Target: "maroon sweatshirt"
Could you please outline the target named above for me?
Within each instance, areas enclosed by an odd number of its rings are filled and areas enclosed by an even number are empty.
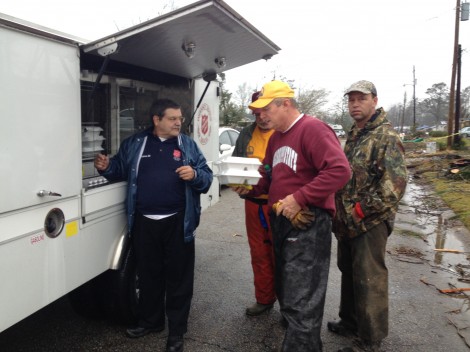
[[[335,133],[327,124],[311,116],[303,115],[286,133],[276,132],[270,138],[263,163],[264,169],[260,180],[250,193],[255,196],[264,193],[269,193],[268,204],[271,206],[291,193],[302,208],[313,206],[325,209],[334,217],[335,210],[334,194],[346,184],[351,175],[349,164]],[[266,168],[271,170],[266,172]]]

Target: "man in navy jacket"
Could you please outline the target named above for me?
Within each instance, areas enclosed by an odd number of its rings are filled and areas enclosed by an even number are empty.
[[[213,175],[196,143],[189,137],[180,133],[183,120],[181,107],[173,101],[166,99],[159,99],[152,106],[149,113],[154,126],[134,135],[123,141],[117,154],[112,158],[99,154],[95,159],[95,166],[100,173],[109,180],[127,180],[128,184],[126,205],[129,233],[132,237],[136,257],[140,292],[139,299],[138,326],[127,329],[126,336],[135,338],[144,336],[151,332],[159,332],[165,329],[165,311],[168,318],[169,332],[166,352],[183,352],[183,334],[187,332],[187,324],[193,292],[195,252],[194,238],[201,214],[200,194],[208,191],[212,183]]]

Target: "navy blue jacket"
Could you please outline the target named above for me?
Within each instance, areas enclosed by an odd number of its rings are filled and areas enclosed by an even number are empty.
[[[213,178],[212,170],[208,166],[205,158],[194,140],[185,135],[181,134],[178,137],[178,145],[181,150],[184,165],[189,165],[196,171],[196,177],[190,181],[186,181],[186,187],[185,194],[186,198],[184,224],[184,238],[185,242],[191,242],[194,238],[196,229],[199,224],[201,211],[200,198],[200,194],[208,191],[211,185]],[[146,143],[148,134],[152,132],[152,128],[135,134],[123,141],[117,154],[110,159],[110,163],[108,167],[105,171],[100,172],[105,178],[111,181],[122,181],[127,180],[128,184],[126,204],[128,232],[130,235],[135,216],[136,197],[137,189],[137,173],[139,160]]]

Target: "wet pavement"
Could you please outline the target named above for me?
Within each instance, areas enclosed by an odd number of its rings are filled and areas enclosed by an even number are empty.
[[[425,186],[412,182],[400,207],[395,230],[391,236],[387,248],[387,261],[390,277],[390,332],[383,344],[383,352],[469,351],[470,325],[468,298],[466,294],[451,295],[440,293],[437,289],[448,289],[454,287],[470,287],[470,282],[459,281],[466,274],[468,262],[467,253],[436,253],[435,248],[457,249],[466,252],[470,251],[470,234]],[[245,307],[254,302],[253,278],[243,216],[243,201],[229,189],[222,189],[220,202],[203,213],[197,237],[195,291],[189,323],[189,330],[185,337],[185,352],[242,352],[277,351],[283,338],[284,330],[280,324],[280,316],[278,304],[266,314],[259,317],[247,317],[244,313]],[[67,300],[63,298],[0,334],[0,352],[37,351],[164,351],[167,334],[167,330],[159,334],[152,334],[140,339],[129,339],[124,336],[125,327],[108,320],[88,320],[75,314]],[[327,331],[326,322],[337,318],[340,292],[340,274],[336,266],[336,242],[334,238],[322,337],[325,352],[332,352],[350,343],[349,339],[337,336]]]
[[[396,229],[406,233],[420,237],[425,242],[434,249],[443,251],[434,251],[433,263],[437,265],[456,265],[466,261],[466,256],[444,251],[445,249],[450,249],[458,251],[465,252],[468,247],[470,239],[466,230],[458,221],[454,221],[455,215],[436,195],[434,195],[428,185],[420,185],[412,181],[408,186],[407,191],[400,207],[396,225]]]
[[[440,311],[442,315],[436,316],[437,320],[445,321],[455,329],[455,333],[460,337],[466,346],[465,350],[470,349],[470,309],[469,304],[470,292],[470,232],[461,222],[457,220],[455,215],[440,198],[433,193],[431,187],[411,178],[406,194],[400,206],[395,225],[394,235],[391,239],[389,247],[389,255],[396,260],[411,263],[410,267],[422,265],[424,269],[420,270],[420,284],[427,286],[428,290],[418,290],[428,295],[431,291],[439,300],[434,304],[423,298],[421,310]],[[451,293],[444,293],[440,290],[456,290]],[[458,291],[467,287],[469,291]],[[443,306],[448,308],[441,311]],[[413,276],[417,270],[413,270]]]

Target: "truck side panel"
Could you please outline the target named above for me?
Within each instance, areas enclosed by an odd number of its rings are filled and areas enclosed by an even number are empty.
[[[214,81],[208,83],[201,79],[196,79],[194,82],[194,100],[196,105],[203,96],[201,103],[194,115],[193,124],[194,128],[193,134],[193,138],[196,142],[203,153],[207,161],[210,168],[216,173],[214,162],[218,160],[219,156],[219,139],[218,135],[219,117],[219,92],[220,90],[218,82]],[[219,185],[217,177],[214,177],[212,185],[207,193],[201,195],[201,205],[203,210],[219,201]]]
[[[2,177],[0,184],[0,214],[17,209],[46,203],[58,199],[50,196],[38,197],[37,192],[43,190],[61,194],[61,199],[79,195],[80,191],[80,166],[80,103],[79,60],[78,49],[73,46],[2,27],[0,31],[0,92],[3,102],[0,106],[1,127],[0,132],[1,147],[0,160],[0,173]]]
[[[69,273],[71,269],[80,267],[80,251],[76,244],[82,240],[79,235],[80,217],[81,163],[79,50],[75,45],[0,26],[0,93],[2,100],[0,107],[0,171],[2,178],[0,185],[0,257],[2,261],[0,276],[2,287],[0,291],[0,332],[15,323],[65,294],[83,281],[88,272],[74,278]],[[55,238],[47,237],[45,226],[49,229]],[[57,223],[47,215],[51,213],[57,215]],[[43,191],[43,196],[38,195],[38,191]]]

